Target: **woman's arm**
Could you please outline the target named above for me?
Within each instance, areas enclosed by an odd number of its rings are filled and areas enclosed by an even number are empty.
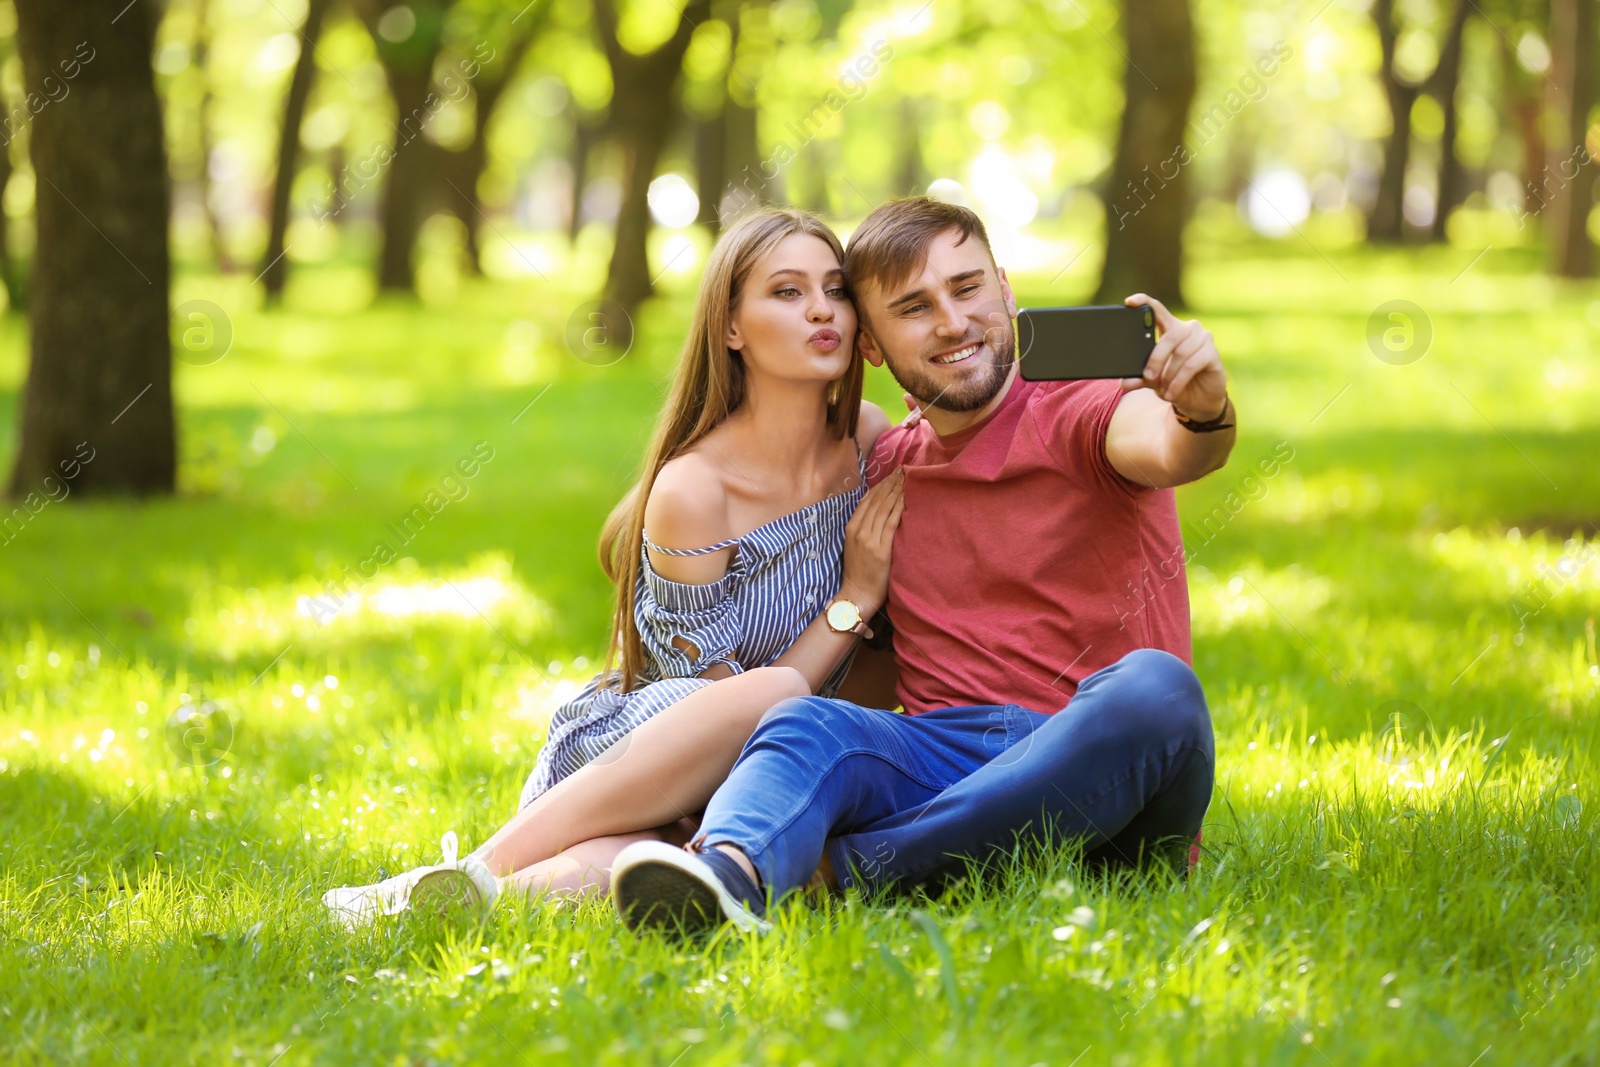
[[[786,651],[774,661],[774,665],[792,667],[801,672],[815,694],[857,642],[858,634],[834,632],[824,616],[827,604],[836,596],[856,602],[863,619],[870,620],[886,601],[890,555],[903,504],[903,477],[897,471],[867,490],[846,527],[843,576],[839,590],[819,590],[819,613]],[[856,439],[864,455],[870,455],[879,434],[889,426],[887,416],[875,405],[863,400]]]

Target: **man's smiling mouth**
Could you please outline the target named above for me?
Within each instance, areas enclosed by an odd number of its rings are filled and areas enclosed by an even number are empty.
[[[981,344],[973,344],[956,351],[933,357],[932,362],[941,365],[948,365],[960,362],[976,354],[981,349]]]

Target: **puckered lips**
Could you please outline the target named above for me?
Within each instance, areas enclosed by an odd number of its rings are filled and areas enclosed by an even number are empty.
[[[833,328],[823,327],[815,331],[808,339],[808,344],[823,352],[830,352],[838,348],[842,341],[840,333]]]

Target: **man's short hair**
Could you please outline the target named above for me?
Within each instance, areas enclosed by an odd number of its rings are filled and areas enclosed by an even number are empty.
[[[859,292],[863,285],[872,284],[885,293],[905,283],[926,262],[928,246],[935,237],[950,231],[959,233],[958,244],[975,235],[994,261],[985,226],[974,212],[965,207],[924,196],[916,196],[887,202],[871,212],[850,237],[844,261],[845,276],[853,289]],[[858,307],[858,313],[865,319],[865,309]]]

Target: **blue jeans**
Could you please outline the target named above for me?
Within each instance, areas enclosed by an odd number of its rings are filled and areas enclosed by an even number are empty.
[[[980,860],[1011,849],[1019,836],[1056,843],[1079,839],[1092,857],[1136,863],[1162,844],[1183,851],[1198,832],[1211,796],[1215,756],[1210,718],[1198,679],[1183,661],[1165,652],[1144,648],[1085,678],[1066,708],[1052,716],[1013,705],[968,706],[904,715],[818,697],[789,699],[771,708],[705,812],[697,842],[702,847],[729,842],[747,853],[773,901],[808,881],[825,849],[841,888],[931,884],[965,868],[964,857]]]

